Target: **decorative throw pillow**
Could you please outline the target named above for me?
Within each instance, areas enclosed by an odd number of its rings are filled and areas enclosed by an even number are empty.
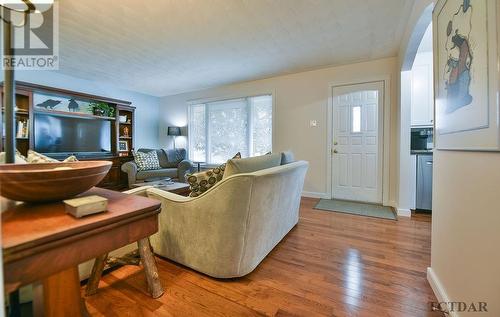
[[[52,163],[59,162],[58,160],[54,159],[39,153],[32,150],[28,150],[27,162],[30,163]]]
[[[27,163],[55,163],[60,162],[57,160],[49,157],[45,155],[39,153],[32,150],[28,150]],[[73,155],[70,156],[61,162],[67,163],[65,162],[75,162],[79,160]]]
[[[238,160],[228,160],[223,178],[226,178],[232,175],[242,173],[250,173],[261,170],[278,166],[281,164],[281,153],[274,153],[276,154],[265,155],[246,158]]]
[[[295,162],[293,152],[289,151],[283,151],[285,152],[281,152],[281,165],[284,165]]]
[[[224,173],[226,165],[226,162],[224,164],[209,170],[192,174],[187,174],[186,177],[187,182],[189,183],[191,192],[189,196],[192,197],[196,197],[205,192],[212,187],[223,178]],[[241,154],[239,151],[232,159],[241,159]]]
[[[70,156],[64,160],[62,161],[65,162],[76,162],[79,160],[75,157],[77,156],[72,155]]]
[[[25,157],[17,150],[16,149],[15,158],[15,164],[26,164],[27,162],[26,157]],[[5,152],[1,152],[0,155],[0,164],[5,164]]]
[[[153,170],[161,169],[159,162],[158,156],[156,151],[145,152],[134,152],[134,159],[138,169],[138,171]]]

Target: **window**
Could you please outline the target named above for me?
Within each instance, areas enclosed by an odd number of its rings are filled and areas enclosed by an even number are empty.
[[[272,150],[272,95],[267,95],[257,96],[190,105],[189,110],[189,156],[191,160],[206,162],[210,164],[219,164],[226,161],[239,152],[245,157],[262,155]]]
[[[353,133],[357,133],[361,132],[361,106],[353,106],[352,109],[352,131]]]

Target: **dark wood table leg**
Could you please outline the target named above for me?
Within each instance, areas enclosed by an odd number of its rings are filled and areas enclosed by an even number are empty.
[[[159,276],[155,261],[154,256],[151,250],[149,238],[144,238],[140,240],[139,239],[138,244],[139,252],[141,257],[149,289],[152,297],[157,298],[161,296],[164,292],[163,288],[160,282]]]
[[[50,276],[42,281],[43,289],[43,296],[44,316],[57,317],[73,316],[78,317],[85,315],[85,309],[83,301],[80,294],[80,285],[79,281],[78,266],[73,267]]]
[[[89,296],[94,295],[97,291],[98,287],[106,261],[108,254],[106,253],[96,258],[94,262],[92,270],[87,283],[85,296]]]

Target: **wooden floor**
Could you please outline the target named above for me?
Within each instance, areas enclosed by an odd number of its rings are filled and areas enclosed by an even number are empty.
[[[166,260],[158,258],[157,262],[161,279],[166,292],[161,298],[154,300],[147,295],[145,279],[139,267],[128,266],[120,268],[102,278],[98,294],[86,298],[87,307],[92,316],[440,316],[435,312],[430,311],[430,302],[436,300],[426,280],[426,269],[430,264],[430,215],[421,215],[397,221],[370,218],[312,209],[318,200],[304,198],[301,207],[300,222],[251,274],[238,279],[226,280],[216,280]]]

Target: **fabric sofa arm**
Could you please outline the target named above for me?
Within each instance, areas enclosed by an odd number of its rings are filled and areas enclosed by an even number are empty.
[[[130,188],[132,184],[136,183],[137,166],[135,162],[134,161],[130,161],[125,163],[121,166],[121,170],[126,173],[127,173],[128,179],[128,184],[129,188]]]
[[[148,197],[147,192],[150,189],[154,189],[154,187],[152,186],[143,186],[141,187],[140,187],[128,190],[123,192],[123,193],[136,195],[146,197]]]
[[[150,186],[144,186],[137,189],[145,188],[148,197],[153,197],[173,203],[178,203],[187,202],[192,200],[195,199],[191,197],[187,197],[179,195],[169,192]]]
[[[193,164],[191,161],[187,160],[182,160],[178,165],[178,177],[179,181],[184,182],[185,182],[185,175],[189,172],[191,172],[193,168]]]

